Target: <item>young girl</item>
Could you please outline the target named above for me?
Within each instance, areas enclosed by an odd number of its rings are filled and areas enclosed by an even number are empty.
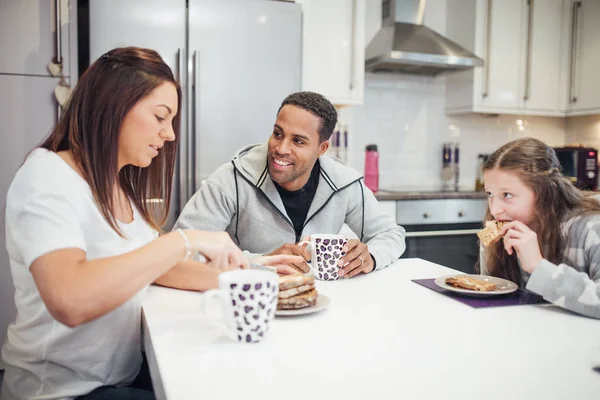
[[[585,193],[576,188],[570,180],[561,174],[559,161],[553,149],[537,139],[523,138],[508,143],[497,150],[489,157],[483,166],[485,189],[488,194],[488,208],[486,219],[505,222],[501,230],[502,240],[481,251],[480,264],[481,273],[508,279],[542,296],[547,300],[572,311],[595,318],[600,318],[600,202],[589,193]]]
[[[16,174],[8,192],[6,206],[6,235],[18,315],[8,329],[8,338],[1,351],[6,368],[0,399],[154,399],[151,391],[130,387],[142,364],[141,339],[141,306],[146,287],[154,282],[170,286],[193,289],[215,287],[219,270],[249,265],[227,233],[180,230],[157,236],[168,214],[180,119],[181,91],[170,69],[155,51],[137,48],[122,48],[109,51],[93,64],[80,79],[60,121],[40,147],[32,151]],[[187,259],[194,253],[201,253],[213,268]]]

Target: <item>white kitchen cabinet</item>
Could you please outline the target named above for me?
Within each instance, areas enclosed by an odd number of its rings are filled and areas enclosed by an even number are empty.
[[[567,115],[577,115],[600,114],[600,0],[565,0],[564,23],[567,27],[568,37],[568,44],[567,61],[569,74],[567,78],[566,103]]]
[[[2,52],[0,59],[0,74],[14,74],[41,75],[48,76],[47,64],[56,57],[56,41],[57,35],[56,26],[55,1],[47,0],[15,0],[11,1],[0,1],[0,48]],[[71,40],[76,38],[71,38],[70,19],[70,9],[68,0],[60,0],[60,7],[61,15],[58,33],[61,39],[61,54],[65,59],[69,59],[68,55]],[[71,65],[63,62],[63,72],[66,77],[70,75]]]
[[[364,27],[365,5],[364,0],[302,0],[297,2],[303,5],[303,62],[302,89],[323,94],[333,103],[337,105],[347,105],[362,104],[364,87]]]
[[[559,116],[564,114],[561,104],[560,84],[564,71],[560,64],[563,12],[563,0],[447,0],[447,36],[484,59],[484,67],[447,75],[446,111],[449,115],[474,112],[485,113],[514,114]]]
[[[520,64],[526,69],[520,76],[525,78],[522,87],[523,109],[542,114],[561,115],[564,109],[561,105],[561,80],[567,71],[560,65],[561,55],[567,50],[560,45],[562,38],[566,31],[563,27],[563,0],[537,0],[527,2],[524,16],[526,33],[524,37],[527,42],[529,38],[529,44],[525,43],[524,61]]]

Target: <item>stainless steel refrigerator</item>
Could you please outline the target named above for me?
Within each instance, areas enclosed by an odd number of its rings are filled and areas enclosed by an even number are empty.
[[[179,78],[183,89],[182,126],[177,173],[174,183],[170,221],[172,225],[181,209],[212,171],[232,158],[237,150],[246,144],[264,142],[270,135],[279,105],[286,95],[300,90],[302,58],[302,19],[301,6],[295,3],[260,0],[187,0],[89,0],[89,44],[90,60],[95,60],[106,51],[117,46],[141,46],[157,50]]]

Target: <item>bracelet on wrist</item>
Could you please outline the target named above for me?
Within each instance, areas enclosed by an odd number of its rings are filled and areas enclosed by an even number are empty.
[[[185,246],[185,255],[183,260],[184,262],[188,260],[191,256],[192,255],[192,251],[189,240],[188,239],[185,233],[184,233],[182,229],[177,229],[176,231],[181,235],[184,240]]]

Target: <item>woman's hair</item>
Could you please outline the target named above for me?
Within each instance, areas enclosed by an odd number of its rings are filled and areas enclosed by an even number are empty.
[[[494,152],[486,161],[482,167],[482,172],[495,169],[515,173],[534,193],[535,199],[534,209],[538,241],[543,257],[553,263],[559,263],[563,261],[566,243],[566,239],[561,232],[561,224],[571,212],[577,213],[600,212],[600,204],[597,200],[590,197],[593,193],[586,194],[574,186],[570,179],[562,175],[559,161],[554,150],[543,142],[533,138],[521,138],[506,144]],[[485,250],[485,266],[489,275],[500,277],[519,283],[521,279],[520,269],[515,251],[511,256],[505,251],[502,242],[498,242]],[[486,220],[493,219],[488,206],[486,214]]]
[[[96,202],[105,219],[118,234],[123,236],[115,218],[114,189],[118,183],[137,208],[146,222],[158,232],[167,219],[170,203],[172,182],[179,137],[181,97],[181,89],[170,68],[155,51],[136,47],[115,48],[106,53],[91,65],[79,80],[60,119],[47,139],[39,146],[54,152],[70,150],[77,166],[90,187]],[[166,141],[159,153],[147,168],[128,165],[118,170],[119,137],[124,118],[136,104],[164,82],[170,82],[175,86],[178,96],[178,113],[174,117],[172,123],[176,139],[172,141]]]

